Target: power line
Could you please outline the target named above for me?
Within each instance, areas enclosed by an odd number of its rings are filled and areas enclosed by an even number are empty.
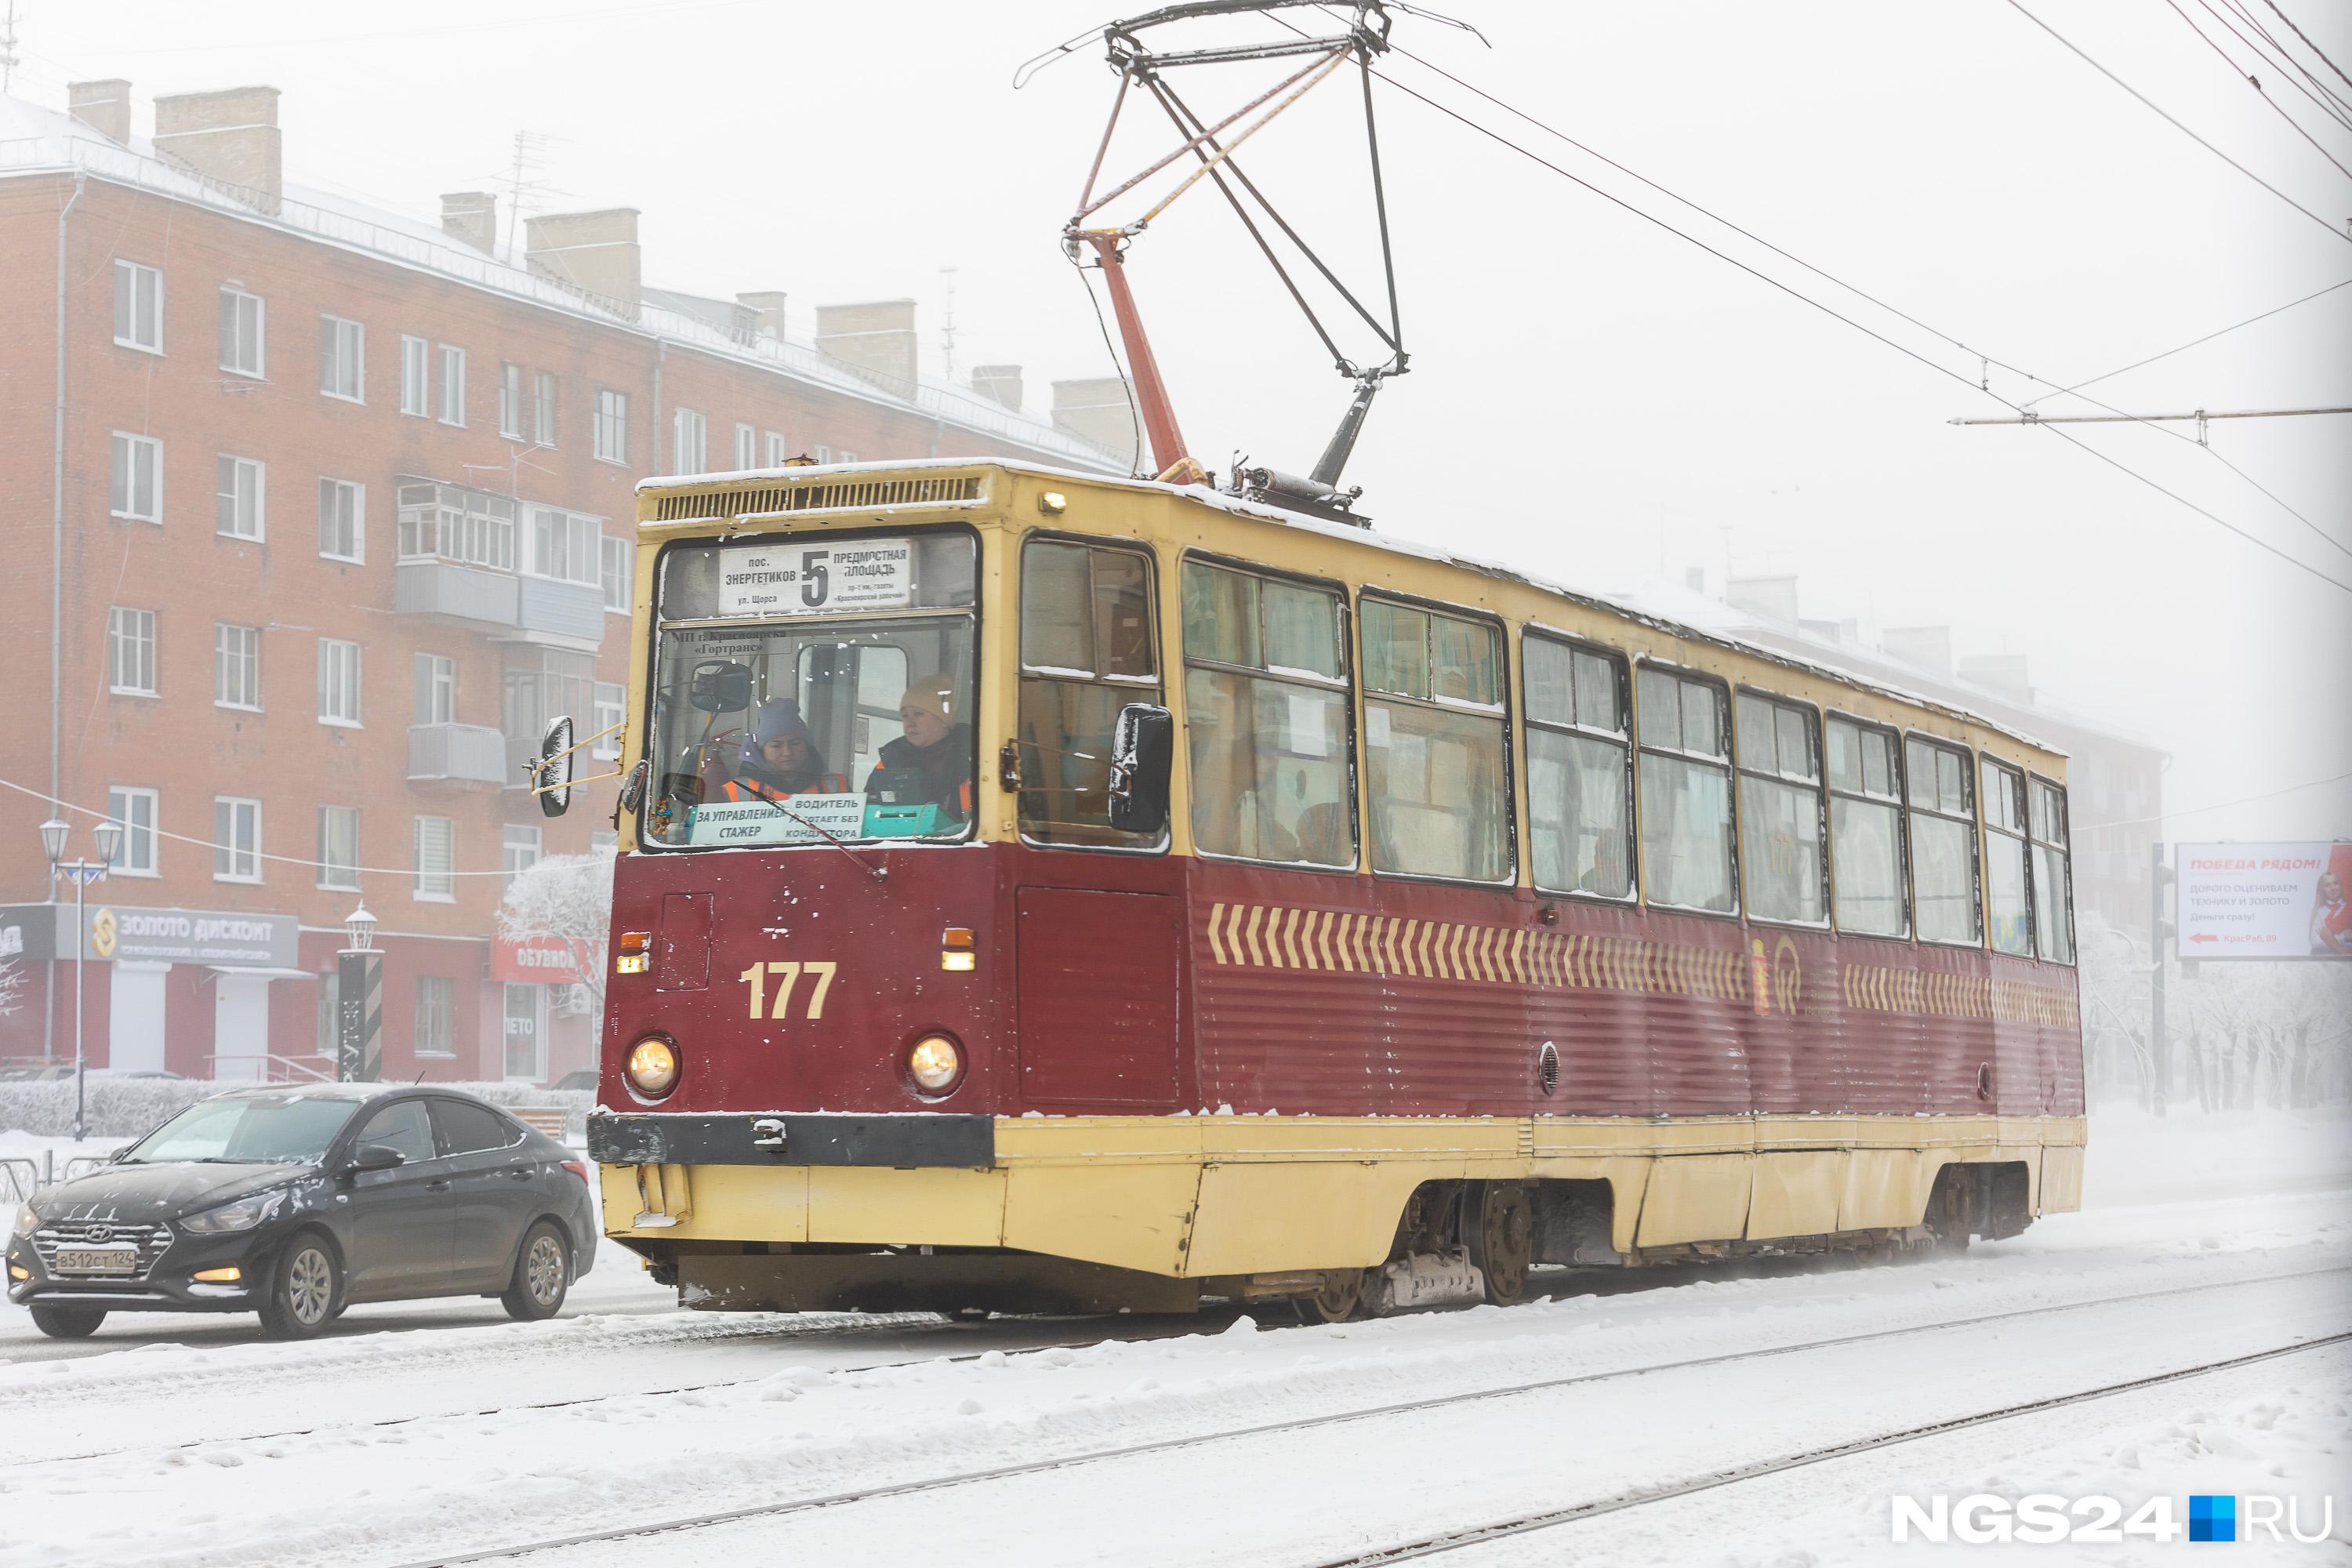
[[[2126,826],[2148,825],[2263,801],[2309,789],[2352,780],[2352,772],[2330,777],[2311,781],[2235,800],[2163,813],[2139,818],[2083,824],[2083,830],[2093,831]]]
[[[2029,401],[2029,405],[2076,393],[2082,388],[2145,366],[2242,329],[2352,284],[2352,279],[2347,279],[2163,352]]]
[[[2292,83],[2348,129],[2352,129],[2352,102],[2302,62],[2263,26],[2241,0],[2221,0],[2228,16],[2215,10],[2212,0],[2199,0],[2199,4],[2254,50],[2257,58],[2286,67]],[[2231,20],[2233,16],[2263,42],[2261,46],[2251,42]],[[2270,52],[2265,56],[2262,45],[2267,45]]]
[[[2352,244],[2352,236],[2301,205],[2208,141],[2126,82],[2028,10],[2020,0],[2007,0],[2014,9],[2146,106],[2215,155],[2321,226],[2334,237]]]
[[[2352,168],[2348,168],[2330,153],[2297,121],[2263,89],[2260,79],[2250,72],[2243,70],[2219,44],[2204,32],[2185,11],[2181,10],[2175,0],[2166,0],[2168,6],[2205,43],[2221,58],[2232,72],[2249,84],[2266,105],[2276,113],[2325,158],[2348,178],[2352,178]],[[2208,5],[2204,7],[2219,20],[2221,16]],[[2334,116],[2336,111],[2328,110]],[[2305,95],[2310,96],[2306,89]]]
[[[2280,8],[2275,0],[2264,0],[2269,7],[2295,34],[2297,37],[2339,78],[2347,82],[2347,87],[2352,87],[2352,79],[2310,39],[2285,12]]]

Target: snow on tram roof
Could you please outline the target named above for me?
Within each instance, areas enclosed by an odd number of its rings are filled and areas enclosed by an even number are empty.
[[[1552,595],[1584,608],[1618,616],[1678,639],[1715,647],[1799,673],[1832,681],[1979,726],[2054,756],[2066,756],[2063,749],[1981,712],[1857,674],[1833,664],[1802,658],[1737,636],[1728,630],[1701,626],[1624,596],[1612,597],[1575,589],[1512,566],[1458,554],[1416,541],[1289,510],[1271,502],[1247,500],[1199,486],[1177,486],[1152,479],[1083,471],[1008,458],[979,457],[861,461],[850,464],[808,465],[652,478],[636,482],[637,494],[665,493],[709,486],[790,483],[829,475],[992,468],[1079,483],[1160,493],[1256,522],[1278,525],[1472,573]]]

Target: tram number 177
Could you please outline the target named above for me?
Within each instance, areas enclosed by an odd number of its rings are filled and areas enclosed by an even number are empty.
[[[804,1017],[811,1021],[820,1020],[838,964],[830,961],[771,961],[751,964],[738,978],[749,986],[749,1018],[783,1020],[791,1016],[789,1009],[793,994],[803,973],[812,981]],[[773,994],[772,1010],[768,1007],[767,979],[772,973],[781,980]]]

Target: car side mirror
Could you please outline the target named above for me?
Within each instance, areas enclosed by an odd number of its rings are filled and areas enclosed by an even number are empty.
[[[135,1145],[127,1143],[115,1149],[106,1157],[109,1164],[121,1163]]]
[[[1167,709],[1147,704],[1128,704],[1120,710],[1115,729],[1108,775],[1109,816],[1112,826],[1123,833],[1157,836],[1167,824],[1173,746],[1173,719]]]
[[[343,1166],[346,1174],[387,1170],[399,1167],[405,1163],[405,1156],[398,1150],[389,1145],[379,1143],[367,1143],[357,1146]]]

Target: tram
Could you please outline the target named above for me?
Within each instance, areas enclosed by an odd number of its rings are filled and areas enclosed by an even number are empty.
[[[1207,1300],[1289,1300],[1321,1320],[1461,1300],[1518,1300],[1545,1266],[1618,1267],[1781,1251],[1957,1247],[2078,1205],[2085,1131],[2063,757],[1984,718],[1339,521],[1188,485],[986,461],[814,466],[642,484],[600,1101],[589,1124],[608,1231],[697,1308],[1189,1311]]]

